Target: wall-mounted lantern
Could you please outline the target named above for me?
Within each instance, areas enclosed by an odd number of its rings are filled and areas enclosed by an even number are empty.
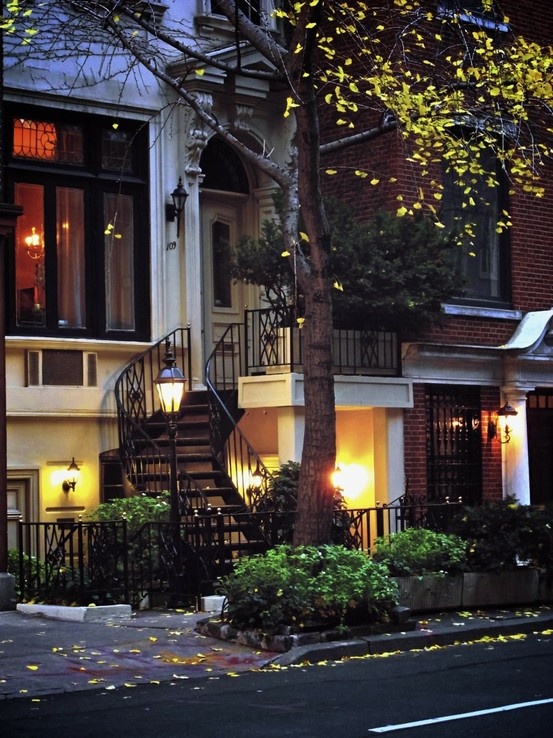
[[[67,493],[70,491],[74,491],[79,478],[80,469],[76,462],[73,456],[72,460],[67,469],[68,474],[67,478],[63,481],[62,486],[63,491]]]
[[[509,443],[511,438],[512,429],[509,425],[508,418],[518,415],[518,412],[507,402],[496,412],[497,420],[495,421],[490,419],[488,426],[488,441],[497,438],[500,443],[505,444]]]
[[[177,238],[180,236],[180,223],[186,200],[188,198],[188,194],[184,188],[181,176],[179,178],[177,186],[171,193],[172,203],[166,203],[166,220],[169,222],[177,221]]]

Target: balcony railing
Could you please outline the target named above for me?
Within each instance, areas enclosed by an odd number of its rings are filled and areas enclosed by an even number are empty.
[[[246,310],[245,321],[247,342],[246,363],[246,374],[250,375],[271,373],[302,372],[303,362],[303,332],[294,319],[293,308],[289,307],[278,311],[272,309]],[[334,328],[332,339],[334,374],[376,376],[399,376],[401,372],[400,349],[399,337],[395,332],[370,328],[356,329]]]

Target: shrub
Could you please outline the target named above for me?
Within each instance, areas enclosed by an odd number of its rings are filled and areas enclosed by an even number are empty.
[[[101,504],[86,515],[86,519],[93,521],[110,521],[126,519],[128,526],[128,535],[132,536],[147,522],[168,522],[170,517],[170,497],[168,493],[156,497],[152,497],[144,494],[125,498],[117,498]]]
[[[294,513],[297,506],[297,495],[300,471],[300,463],[290,460],[280,466],[278,472],[271,477],[268,484],[266,493],[261,496],[256,504],[256,510],[260,512],[272,512],[279,513],[277,534],[279,544],[292,543],[295,523]],[[333,502],[334,511],[332,533],[332,542],[350,548],[354,547],[350,529],[350,518],[347,513],[344,498],[339,489],[335,487]]]
[[[544,510],[528,505],[520,505],[515,498],[509,497],[499,502],[464,508],[453,520],[451,529],[467,541],[467,565],[471,571],[498,571],[515,569],[522,563],[531,563],[553,573],[553,515],[550,508]]]
[[[410,528],[376,540],[376,550],[373,556],[374,561],[386,564],[393,576],[401,576],[418,575],[439,573],[446,574],[452,574],[462,570],[465,562],[466,543],[457,535],[436,532],[428,529],[418,528]]]
[[[34,556],[23,554],[23,575],[25,582],[20,582],[20,558],[18,549],[8,549],[8,554],[7,567],[8,573],[12,574],[15,578],[15,587],[16,593],[19,597],[24,589],[29,586],[34,586],[35,582],[41,580],[44,570],[44,566],[41,561]]]
[[[264,554],[240,560],[232,573],[221,580],[220,589],[226,598],[225,618],[236,628],[258,628],[274,634],[287,625],[299,631],[312,621],[344,624],[349,613],[359,608],[365,609],[372,619],[385,619],[387,610],[397,601],[397,589],[385,566],[372,561],[363,552],[332,545],[294,547],[282,544]]]

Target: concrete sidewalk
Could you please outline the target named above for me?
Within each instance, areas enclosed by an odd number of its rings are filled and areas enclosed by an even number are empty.
[[[98,621],[59,620],[41,615],[24,614],[18,611],[0,612],[0,700],[21,697],[39,698],[51,694],[90,689],[105,690],[131,688],[139,684],[206,677],[237,676],[241,673],[266,667],[279,668],[302,663],[425,648],[478,640],[484,637],[498,638],[553,630],[553,609],[546,607],[521,607],[505,610],[446,613],[414,616],[418,622],[415,630],[362,637],[297,647],[284,654],[272,653],[202,635],[195,631],[197,622],[209,617],[209,613],[187,613],[183,611],[151,611],[134,613],[129,619]]]

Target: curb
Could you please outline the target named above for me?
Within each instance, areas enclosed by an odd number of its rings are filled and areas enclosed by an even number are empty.
[[[29,604],[17,604],[16,610],[25,615],[43,616],[49,618],[60,620],[78,622],[104,622],[115,619],[120,620],[130,620],[132,615],[132,609],[130,605],[121,604],[117,605],[95,606],[80,606],[74,607],[68,606]]]
[[[392,633],[370,636],[361,636],[351,641],[333,642],[293,647],[284,654],[276,656],[268,665],[285,666],[297,665],[344,658],[375,655],[393,652],[403,652],[418,649],[422,650],[434,646],[442,647],[479,640],[488,637],[512,636],[519,634],[528,634],[553,629],[553,613],[545,613],[536,617],[519,618],[489,623],[468,623],[458,630],[449,628],[436,632],[432,632],[424,629],[413,632]]]

